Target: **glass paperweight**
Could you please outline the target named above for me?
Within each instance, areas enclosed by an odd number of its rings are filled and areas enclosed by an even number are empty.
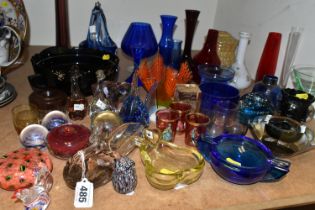
[[[46,114],[42,120],[41,124],[49,130],[49,131],[56,127],[58,127],[64,124],[66,124],[70,121],[66,114],[60,111],[56,110],[54,111],[52,111]]]
[[[0,188],[7,190],[15,190],[30,187],[34,184],[35,180],[34,172],[39,169],[43,167],[47,167],[48,171],[52,171],[53,166],[48,154],[36,148],[20,148],[20,149],[10,152],[6,154],[2,154],[0,160]]]
[[[110,136],[104,139],[99,135],[103,135],[99,133],[93,144],[86,148],[77,153],[72,157],[68,160],[63,172],[63,176],[66,183],[71,189],[75,189],[76,182],[80,181],[82,177],[82,159],[85,159],[86,171],[85,175],[89,181],[93,182],[95,188],[108,183],[112,179],[112,175],[115,168],[115,160],[127,155],[135,148],[135,144],[140,135],[143,128],[140,123],[126,123],[114,129],[110,134]],[[81,156],[83,152],[84,157]]]
[[[114,169],[114,165],[115,159],[120,157],[118,153],[114,153],[104,149],[104,145],[94,144],[83,150],[79,150],[84,154],[84,159],[86,170],[85,176],[88,180],[94,184],[94,189],[109,182],[112,178],[112,174]],[[82,180],[82,158],[79,152],[75,154],[75,155],[68,160],[65,167],[63,171],[63,177],[68,187],[75,190],[76,183]]]
[[[107,81],[103,81],[102,87],[103,85],[103,91],[107,99],[118,109],[120,105],[127,97],[130,93],[131,89],[131,84],[126,82],[117,82],[109,81],[105,80]]]
[[[209,163],[210,163],[215,172],[227,181],[237,184],[252,184],[258,182],[267,182],[276,181],[284,177],[289,172],[290,162],[275,158],[269,149],[265,145],[258,141],[241,135],[227,134],[228,135],[223,135],[213,138],[206,136],[198,140],[198,149]]]
[[[56,157],[62,159],[66,159],[72,156],[78,151],[88,146],[89,143],[90,131],[89,129],[82,125],[72,124],[65,124],[63,125],[55,128],[51,130],[47,136],[47,142],[49,151]]]
[[[137,183],[137,178],[135,166],[135,162],[127,157],[123,157],[115,161],[115,168],[112,177],[112,183],[114,188],[116,192],[123,194],[125,194],[133,192],[136,187]]]
[[[141,99],[139,95],[135,95],[131,94],[131,95],[127,97],[127,98],[124,102],[120,110],[120,116],[125,123],[130,122],[138,122],[146,126],[148,126],[150,121],[149,118],[149,113],[148,109],[145,105],[143,101]]]
[[[145,171],[147,179],[152,186],[158,189],[162,190],[166,190],[173,189],[178,184],[184,184],[188,185],[198,180],[203,170],[205,162],[201,154],[196,150],[192,148],[185,147],[181,147],[169,142],[161,141],[161,135],[158,130],[144,130],[144,138],[140,146],[140,152],[142,161],[145,167]]]
[[[276,116],[267,115],[265,116],[257,117],[250,125],[251,130],[254,136],[261,141],[272,151],[275,156],[282,157],[289,157],[297,155],[310,150],[314,148],[315,144],[314,138],[314,134],[310,128],[288,117]]]
[[[27,126],[21,131],[20,136],[19,134],[21,144],[25,147],[36,147],[41,148],[46,147],[46,137],[49,131],[48,132],[47,128],[41,125],[36,124],[32,124]]]
[[[98,135],[97,138],[102,138],[100,139],[108,138],[110,133],[117,127],[121,125],[123,123],[121,119],[117,113],[110,111],[104,111],[102,112],[101,112],[96,115],[91,123],[93,126],[93,130],[92,128],[93,135],[96,133]],[[94,136],[91,138],[90,137],[90,142],[92,143],[94,142],[93,138],[94,138]]]

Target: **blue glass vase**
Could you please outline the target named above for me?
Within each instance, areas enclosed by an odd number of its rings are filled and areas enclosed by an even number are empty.
[[[171,63],[172,52],[173,46],[173,34],[175,23],[177,19],[177,17],[176,16],[168,15],[161,15],[162,25],[162,35],[159,44],[159,52],[163,58],[164,64],[166,65],[170,65]]]
[[[171,67],[175,69],[175,70],[179,70],[180,68],[181,57],[183,56],[181,56],[182,50],[182,40],[174,39],[173,42],[172,56],[170,57],[172,58],[171,63]]]
[[[111,38],[108,32],[105,15],[104,15],[103,11],[99,2],[96,2],[91,15],[88,32],[87,39],[81,43],[80,42],[80,47],[84,47],[89,48],[96,49],[108,52],[114,54],[116,54],[117,50],[117,46],[113,40]]]
[[[153,31],[151,26],[149,23],[139,22],[132,22],[129,27],[122,40],[121,47],[124,53],[134,59],[134,69],[135,71],[138,67],[140,63],[141,59],[146,58],[152,56],[156,53],[158,49],[158,45]],[[127,82],[131,83],[133,76],[134,72],[128,77]]]

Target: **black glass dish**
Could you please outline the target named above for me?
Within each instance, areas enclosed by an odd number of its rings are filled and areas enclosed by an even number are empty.
[[[43,77],[38,81],[42,83],[38,85],[45,88],[45,82],[49,88],[58,88],[64,91],[69,95],[70,91],[70,70],[73,65],[78,65],[80,72],[79,85],[83,94],[87,96],[92,94],[91,85],[96,82],[95,72],[100,69],[104,70],[106,80],[112,81],[116,81],[118,77],[119,58],[115,55],[107,52],[93,49],[74,48],[50,47],[32,56],[31,61],[35,73],[40,75]],[[30,82],[33,88],[35,84]]]

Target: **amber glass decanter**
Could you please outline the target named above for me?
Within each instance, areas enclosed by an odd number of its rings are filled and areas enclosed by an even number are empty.
[[[74,66],[71,73],[71,94],[69,98],[68,99],[67,108],[68,114],[70,119],[75,120],[81,120],[86,116],[87,110],[87,101],[86,99],[81,92],[79,86],[78,79],[80,75],[78,66]]]

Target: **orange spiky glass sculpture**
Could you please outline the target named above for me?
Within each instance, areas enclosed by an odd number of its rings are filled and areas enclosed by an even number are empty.
[[[138,71],[138,75],[144,85],[145,91],[149,91],[153,85],[157,82],[159,83],[157,89],[156,97],[158,106],[168,106],[175,92],[175,88],[176,84],[184,84],[190,82],[192,78],[192,74],[188,67],[188,64],[185,62],[181,64],[179,71],[176,70],[169,66],[165,66],[161,55],[157,54],[153,60],[150,67],[147,60],[145,59],[141,61]]]

